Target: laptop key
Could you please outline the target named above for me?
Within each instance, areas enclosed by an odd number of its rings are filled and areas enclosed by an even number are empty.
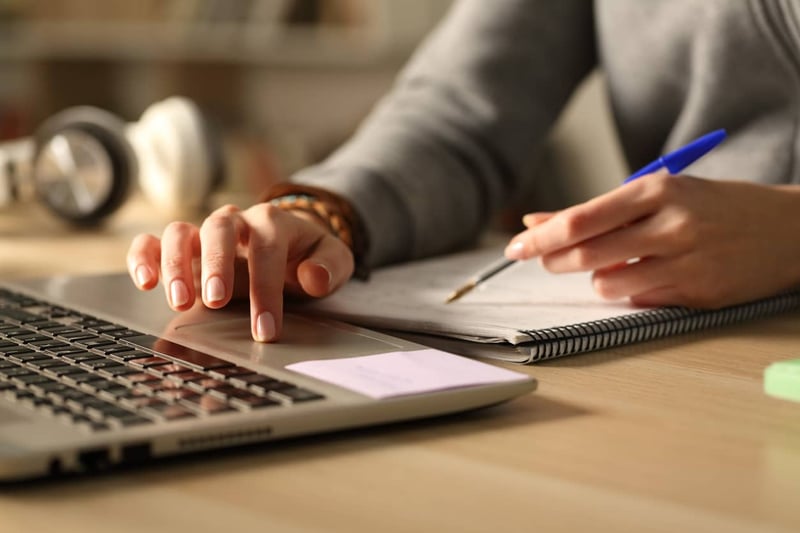
[[[62,383],[54,380],[49,380],[49,381],[32,384],[27,388],[39,396],[46,396],[50,393],[56,394],[71,389],[68,385]]]
[[[19,335],[15,337],[16,340],[22,342],[29,344],[39,341],[47,341],[52,339],[47,336],[34,332],[30,332],[30,334],[24,335]]]
[[[131,395],[119,399],[121,405],[130,409],[137,411],[145,407],[154,406],[166,405],[167,402],[154,396],[144,395]]]
[[[209,394],[224,400],[230,398],[235,397],[241,394],[247,392],[235,387],[231,385],[224,385],[208,390]]]
[[[62,356],[62,359],[74,363],[79,363],[83,361],[91,361],[105,359],[102,357],[88,352],[82,351],[83,352],[76,353],[66,354]]]
[[[112,359],[127,363],[128,361],[136,359],[143,359],[147,358],[152,357],[152,354],[137,350],[135,350],[129,347],[125,347],[127,351],[122,351],[106,352],[108,357]]]
[[[45,355],[38,352],[29,351],[10,354],[8,354],[8,360],[21,364],[39,361],[52,360],[50,357]]]
[[[135,373],[127,374],[123,375],[118,378],[120,382],[125,384],[131,386],[141,383],[156,381],[160,381],[160,378],[148,373],[142,372],[137,372]]]
[[[185,388],[164,389],[157,392],[156,396],[168,401],[173,402],[185,398],[189,398],[199,395],[196,391],[183,387]]]
[[[192,370],[185,370],[187,371],[168,374],[166,377],[171,380],[175,381],[181,384],[186,384],[194,381],[206,379],[208,375]]]
[[[63,362],[59,360],[55,359],[42,360],[41,358],[36,360],[28,361],[27,364],[30,367],[39,370],[44,370],[50,367],[55,367],[62,366]]]
[[[72,341],[74,341],[97,338],[94,334],[81,330],[70,328],[70,330],[62,333],[58,334],[59,337]]]
[[[118,378],[126,375],[133,374],[137,374],[140,372],[139,370],[122,365],[117,366],[104,367],[98,371],[102,375],[114,378]]]
[[[29,398],[33,398],[35,395],[31,392],[27,390],[20,388],[13,389],[8,389],[5,391],[6,397],[14,401],[21,401]]]
[[[293,384],[275,379],[271,379],[271,380],[258,383],[254,383],[249,386],[249,389],[259,395],[266,395],[270,392],[294,387]]]
[[[226,402],[209,394],[202,394],[192,397],[180,400],[179,403],[195,412],[206,415],[211,415],[234,411],[234,409]]]
[[[154,405],[148,406],[142,409],[142,413],[146,415],[151,415],[157,418],[165,420],[173,420],[197,416],[192,411],[181,405],[177,404],[166,404],[162,405]]]
[[[109,324],[90,327],[85,328],[100,334],[107,334],[110,332],[118,332],[127,330],[129,328],[126,328],[117,324],[107,323]]]
[[[226,386],[225,382],[216,379],[210,378],[203,379],[199,379],[193,380],[187,383],[187,386],[196,390],[200,392],[204,392],[215,389],[221,387]]]
[[[35,373],[36,374],[31,374],[13,377],[11,381],[22,387],[26,387],[31,384],[39,383],[43,383],[52,381],[51,379],[41,374]]]
[[[123,385],[115,384],[103,389],[97,391],[98,396],[102,399],[116,404],[120,398],[128,393],[129,389]]]
[[[134,368],[141,369],[149,368],[154,367],[161,365],[166,365],[172,363],[167,359],[163,359],[165,358],[150,356],[149,353],[147,357],[132,359],[130,359],[124,362]]]
[[[158,392],[163,390],[181,388],[181,385],[174,381],[166,379],[159,379],[152,381],[145,381],[139,382],[135,385],[141,390],[147,391],[152,394],[156,394]]]
[[[15,368],[10,368],[0,369],[0,378],[6,379],[10,379],[14,377],[22,376],[31,374],[35,374],[35,372],[29,369],[18,366],[13,367]]]
[[[48,348],[47,351],[60,357],[67,355],[75,354],[80,353],[85,353],[85,350],[69,345],[64,346],[66,347],[60,347]]]
[[[30,322],[41,321],[42,318],[17,308],[2,307],[0,310],[0,318],[19,323],[26,323]]]
[[[150,367],[147,370],[155,375],[162,377],[166,377],[172,374],[177,374],[182,373],[188,370],[186,367],[175,363],[169,363],[169,364]]]
[[[142,336],[142,333],[140,332],[125,328],[121,329],[117,329],[110,331],[104,331],[104,334],[117,340],[123,339],[127,340],[129,338]]]
[[[139,415],[132,414],[124,417],[119,417],[108,420],[108,424],[111,426],[120,427],[129,427],[138,425],[147,424],[153,423],[153,420]]]
[[[97,359],[89,359],[81,361],[80,364],[83,367],[90,370],[96,370],[101,368],[119,365],[119,363],[110,359],[102,357],[98,357]]]
[[[82,347],[86,349],[92,349],[101,348],[109,345],[116,344],[113,340],[109,339],[99,338],[93,336],[85,339],[77,339],[74,344],[79,347]]]
[[[134,414],[127,410],[109,403],[105,403],[104,405],[96,405],[88,406],[85,413],[90,417],[96,420],[105,420],[117,418],[125,418]]]
[[[123,345],[118,343],[114,341],[111,341],[111,344],[105,345],[101,347],[97,347],[96,350],[105,354],[108,355],[119,353],[131,352],[135,351],[129,346]]]
[[[83,320],[76,322],[76,326],[77,325],[85,329],[92,331],[96,331],[96,328],[101,328],[112,325],[111,323],[100,319],[87,318]]]
[[[98,379],[92,380],[87,381],[80,384],[80,389],[90,393],[98,392],[97,391],[109,386],[116,385],[115,383],[106,379],[103,379],[98,376]]]
[[[49,350],[52,348],[63,348],[71,346],[63,341],[56,340],[49,337],[43,340],[28,342],[28,344],[31,344],[42,350]]]
[[[36,409],[49,406],[50,402],[45,398],[39,397],[31,394],[31,396],[19,399],[20,404],[25,407],[31,409]]]
[[[80,372],[64,374],[61,379],[66,383],[76,386],[88,381],[103,379],[101,376],[85,370],[79,368]]]
[[[7,356],[18,354],[35,353],[34,351],[24,346],[20,345],[10,346],[11,347],[0,348],[0,353],[1,353]]]
[[[9,381],[0,381],[0,393],[4,392],[5,391],[16,390],[17,386],[11,382]]]
[[[255,395],[255,394],[248,393],[240,396],[229,398],[230,404],[236,407],[244,410],[248,410],[267,407],[277,406],[281,405],[281,403],[268,398]]]
[[[235,385],[238,387],[246,388],[252,385],[268,383],[279,383],[278,379],[262,374],[256,374],[254,371],[249,374],[244,374],[236,376],[232,376],[227,379],[231,385]]]
[[[304,402],[314,400],[323,399],[324,396],[300,387],[293,387],[270,391],[269,396],[283,401],[287,401],[294,403]]]
[[[213,369],[234,366],[233,364],[224,360],[202,352],[150,335],[142,335],[125,339],[125,342],[150,350],[152,350],[188,366],[195,370],[207,371]]]
[[[31,330],[24,327],[16,326],[11,329],[7,329],[3,330],[3,334],[5,337],[14,339],[20,336],[25,336],[35,332]]]
[[[208,373],[213,377],[222,380],[228,379],[235,376],[242,376],[256,374],[251,370],[243,367],[237,366],[231,366],[215,369],[211,369]]]

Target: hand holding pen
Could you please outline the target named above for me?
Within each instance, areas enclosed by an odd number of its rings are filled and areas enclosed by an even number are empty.
[[[606,297],[634,296],[632,292],[621,291],[617,280],[621,274],[615,274],[633,258],[648,258],[637,270],[644,271],[655,266],[650,259],[657,250],[653,246],[654,222],[664,218],[648,219],[659,211],[658,207],[667,207],[656,198],[649,201],[641,196],[643,189],[657,189],[659,185],[655,183],[650,187],[638,187],[633,190],[625,187],[552,215],[527,215],[524,220],[529,229],[514,238],[506,249],[506,257],[488,267],[451,294],[447,301],[454,301],[517,261],[540,256],[546,268],[555,272],[595,270],[595,287]],[[659,158],[628,177],[624,183],[629,183],[647,175],[676,174],[717,146],[725,137],[725,130],[716,130],[673,152]],[[639,293],[643,301],[658,295],[648,291],[649,296]],[[635,284],[641,288],[646,287],[647,281],[639,280]],[[599,287],[598,280],[605,280]],[[669,198],[661,198],[665,203]]]
[[[528,229],[515,236],[506,248],[505,258],[511,262],[537,258],[546,269],[555,273],[591,271],[594,290],[606,299],[627,299],[636,306],[678,305],[701,308],[721,307],[763,297],[800,284],[800,246],[796,243],[800,229],[800,185],[764,185],[746,181],[714,180],[675,174],[706,151],[697,148],[705,141],[714,146],[724,137],[724,132],[716,132],[689,145],[697,152],[681,151],[665,156],[632,176],[625,185],[585,202],[554,213],[535,213],[523,217]]]

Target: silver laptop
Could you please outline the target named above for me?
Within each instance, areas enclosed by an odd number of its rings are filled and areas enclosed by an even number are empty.
[[[534,390],[536,381],[526,375],[515,381],[464,386],[379,399],[285,368],[289,364],[310,360],[326,360],[420,350],[423,345],[335,321],[287,314],[282,341],[271,345],[252,342],[246,306],[210,311],[199,305],[184,314],[169,310],[159,289],[145,294],[135,289],[125,274],[96,276],[51,278],[0,285],[0,482],[93,470],[138,463],[161,457],[362,426],[440,415],[496,404]]]

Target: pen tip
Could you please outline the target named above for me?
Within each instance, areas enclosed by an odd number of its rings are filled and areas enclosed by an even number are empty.
[[[476,282],[471,282],[460,287],[453,292],[448,297],[445,302],[447,304],[452,302],[460,298],[465,294],[472,290],[476,286]]]

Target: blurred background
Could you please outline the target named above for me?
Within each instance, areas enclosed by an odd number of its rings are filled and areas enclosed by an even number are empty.
[[[0,0],[0,140],[31,134],[46,117],[69,106],[89,104],[103,108],[134,122],[151,103],[175,94],[192,98],[232,143],[246,172],[236,172],[237,179],[247,179],[247,165],[258,165],[257,173],[272,172],[276,179],[322,157],[346,137],[392,81],[396,71],[449,6],[450,0],[149,0],[127,1],[91,0]],[[228,183],[229,188],[248,188],[246,183]]]
[[[208,207],[227,202],[248,206],[271,184],[320,159],[345,140],[389,86],[417,45],[448,11],[450,0],[0,0],[0,157],[4,143],[34,134],[45,119],[60,111],[79,105],[97,106],[133,123],[154,103],[177,94],[193,99],[218,132],[225,158],[225,180]],[[145,231],[157,234],[176,214],[153,209],[147,202],[127,202],[100,227],[77,229],[42,211],[39,201],[0,207],[0,276],[120,268],[131,235]],[[539,172],[557,174],[546,189],[532,187],[533,202],[522,201],[523,210],[555,208],[580,201],[614,187],[626,173],[607,108],[602,76],[597,72],[582,86],[556,126],[545,150],[539,152]],[[55,263],[42,253],[43,246],[56,247],[64,262]],[[498,225],[508,227],[519,223],[518,210],[512,210]],[[97,263],[80,258],[74,251],[91,247]],[[202,219],[203,210],[189,215]]]

